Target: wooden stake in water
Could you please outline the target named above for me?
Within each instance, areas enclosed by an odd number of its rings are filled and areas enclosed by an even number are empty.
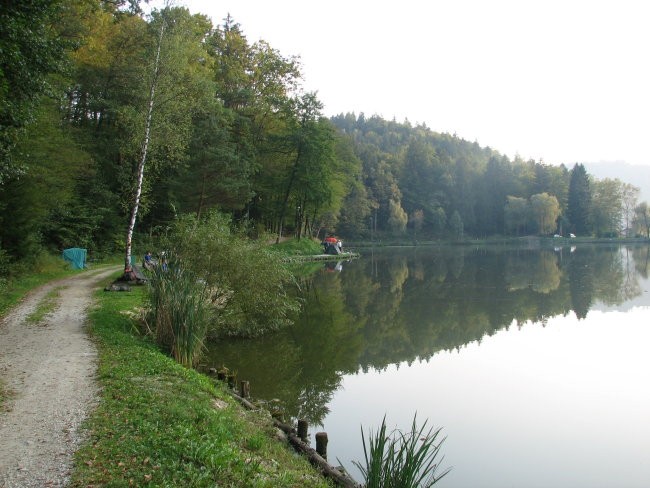
[[[250,383],[247,381],[242,380],[240,383],[240,396],[245,399],[248,399],[250,396]]]
[[[306,420],[300,419],[299,418],[297,426],[298,430],[298,435],[301,440],[306,443],[308,439],[308,423]]]
[[[328,436],[326,432],[319,432],[315,434],[316,444],[316,451],[323,459],[327,460],[327,452]]]

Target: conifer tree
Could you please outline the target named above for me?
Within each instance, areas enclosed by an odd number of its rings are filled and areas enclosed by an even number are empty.
[[[592,229],[590,216],[591,210],[591,194],[589,178],[585,168],[582,164],[576,164],[572,170],[569,187],[567,214],[573,233],[585,235],[590,234]]]

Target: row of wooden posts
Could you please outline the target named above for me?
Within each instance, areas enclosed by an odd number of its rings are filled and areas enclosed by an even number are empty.
[[[341,468],[337,468],[327,463],[327,454],[328,436],[326,432],[319,432],[315,434],[316,449],[310,448],[308,436],[308,421],[301,419],[297,420],[297,430],[274,417],[273,420],[274,426],[280,429],[286,435],[289,442],[297,451],[303,454],[327,477],[331,479],[340,486],[347,488],[357,488],[361,487]],[[236,378],[235,374],[226,370],[217,370],[211,367],[210,372],[217,375],[217,380],[227,383],[232,396],[248,409],[255,410],[259,408],[250,401],[250,383],[243,380],[239,382],[239,390],[236,392]]]

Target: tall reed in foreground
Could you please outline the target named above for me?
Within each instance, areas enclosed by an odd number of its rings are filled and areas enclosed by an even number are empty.
[[[386,427],[386,418],[384,417],[379,431],[375,433],[369,431],[367,443],[362,427],[361,431],[364,450],[364,464],[354,461],[364,477],[366,488],[407,488],[430,487],[447,474],[451,468],[446,469],[437,475],[443,456],[437,461],[444,438],[436,443],[441,430],[431,428],[425,431],[427,421],[419,429],[414,415],[411,431],[405,433],[396,430],[389,434]]]
[[[149,288],[149,298],[150,306],[147,321],[155,336],[156,342],[168,351],[176,361],[187,367],[193,367],[200,358],[204,348],[204,342],[211,314],[211,310],[207,288],[203,282],[199,280],[190,272],[179,267],[166,269],[159,266],[153,270]]]

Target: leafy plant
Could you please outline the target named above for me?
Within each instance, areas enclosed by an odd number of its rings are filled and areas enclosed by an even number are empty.
[[[287,287],[294,279],[281,257],[269,251],[265,239],[252,240],[232,230],[229,216],[212,211],[204,218],[199,219],[188,215],[182,216],[175,222],[163,244],[168,253],[170,269],[180,270],[204,284],[206,296],[216,313],[212,316],[214,325],[209,332],[213,336],[226,335],[255,336],[290,324],[290,314],[298,309],[298,302],[287,293]]]
[[[361,431],[364,450],[364,464],[354,461],[364,477],[366,488],[403,488],[430,487],[447,474],[451,468],[445,469],[442,473],[437,474],[440,464],[438,458],[444,438],[435,443],[442,429],[426,429],[427,421],[418,429],[415,415],[409,432],[404,433],[398,430],[387,433],[386,420],[384,416],[380,429],[375,433],[369,431],[367,443],[362,427]]]

